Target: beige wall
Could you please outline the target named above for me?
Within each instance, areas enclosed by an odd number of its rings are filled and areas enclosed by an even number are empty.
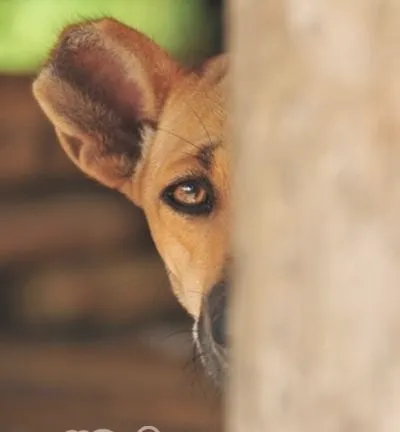
[[[229,13],[230,48],[233,52],[233,133],[236,152],[235,162],[237,227],[235,241],[239,262],[231,325],[233,333],[232,376],[228,394],[229,431],[236,432],[342,432],[398,432],[400,428],[400,124],[400,7],[399,1],[345,0],[231,0]]]

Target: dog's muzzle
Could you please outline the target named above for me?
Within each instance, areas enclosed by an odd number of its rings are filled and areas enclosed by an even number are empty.
[[[204,300],[202,306],[201,314],[194,327],[194,336],[201,359],[207,372],[217,384],[222,385],[227,366],[226,354],[227,348],[226,315],[227,311],[227,286],[225,282],[220,282],[212,288],[209,294]]]

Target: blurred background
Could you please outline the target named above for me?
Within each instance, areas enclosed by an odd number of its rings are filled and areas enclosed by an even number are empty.
[[[191,322],[171,294],[164,270],[151,241],[142,213],[121,196],[84,177],[65,156],[57,142],[51,127],[32,98],[31,89],[32,78],[64,25],[80,20],[109,15],[143,31],[187,65],[197,64],[207,57],[222,51],[222,1],[200,0],[0,0],[0,432],[64,432],[68,430],[94,430],[104,428],[117,432],[136,432],[142,425],[153,425],[163,432],[221,431],[220,399],[204,376],[194,353],[190,333]]]

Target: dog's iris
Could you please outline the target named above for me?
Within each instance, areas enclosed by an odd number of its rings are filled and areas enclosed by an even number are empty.
[[[207,214],[211,212],[214,198],[213,197],[212,187],[207,179],[199,178],[197,179],[187,179],[176,182],[166,188],[162,194],[163,201],[175,210],[183,213],[196,215]]]

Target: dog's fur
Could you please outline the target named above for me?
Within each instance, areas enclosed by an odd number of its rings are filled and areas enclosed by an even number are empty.
[[[112,19],[103,19],[78,24],[66,28],[34,83],[33,92],[41,107],[52,123],[63,148],[74,163],[85,173],[108,187],[118,190],[144,210],[153,238],[166,266],[174,293],[184,307],[194,317],[194,336],[208,370],[219,381],[225,365],[225,344],[224,321],[228,256],[229,160],[229,154],[227,146],[225,96],[227,57],[221,56],[209,60],[197,70],[186,70],[151,40],[142,34]],[[175,198],[195,206],[177,208]],[[206,197],[201,213],[195,205]]]

